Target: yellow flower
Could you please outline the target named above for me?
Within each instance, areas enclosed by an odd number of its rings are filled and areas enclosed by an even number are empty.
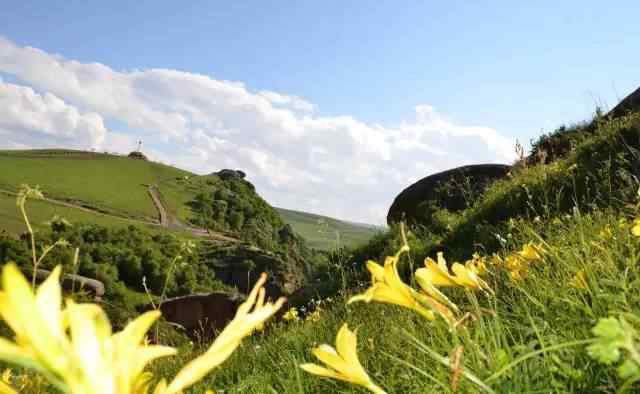
[[[577,289],[588,289],[588,284],[585,273],[583,270],[581,270],[577,272],[571,280],[569,284],[571,286]]]
[[[634,236],[639,237],[640,237],[640,218],[636,218],[633,223],[633,225],[631,231]]]
[[[299,317],[297,309],[294,307],[292,307],[284,314],[282,318],[285,320],[290,321],[298,321],[299,319]]]
[[[336,339],[336,349],[328,345],[324,344],[317,347],[312,350],[313,355],[325,364],[329,369],[319,365],[308,363],[299,366],[307,372],[315,375],[337,379],[362,386],[377,394],[385,394],[385,391],[374,383],[370,378],[358,359],[357,350],[357,335],[349,329],[345,322],[338,332]]]
[[[482,275],[486,274],[487,270],[486,263],[486,256],[481,256],[477,253],[473,253],[472,259],[465,261],[465,267],[473,271],[478,275]]]
[[[319,321],[321,317],[320,312],[321,314],[322,309],[318,307],[313,312],[309,314],[305,317],[305,321],[315,322]]]
[[[610,226],[608,225],[606,225],[599,233],[599,237],[604,239],[607,240],[612,239],[613,237],[613,233]]]
[[[202,355],[188,363],[176,376],[172,382],[167,386],[166,390],[157,392],[164,394],[174,394],[179,393],[196,382],[200,380],[214,368],[226,360],[240,344],[242,339],[248,336],[281,308],[286,300],[282,297],[274,303],[269,302],[264,305],[265,294],[264,285],[268,276],[263,273],[244,303],[240,305],[234,318],[219,335],[209,349]]]
[[[16,335],[15,343],[0,337],[0,360],[36,370],[61,391],[76,394],[110,394],[147,393],[153,375],[143,372],[147,364],[156,358],[176,354],[175,348],[160,346],[151,346],[146,343],[145,334],[161,314],[157,311],[147,312],[131,322],[120,332],[112,334],[111,326],[104,311],[96,304],[77,304],[71,300],[67,301],[66,308],[62,309],[61,289],[59,284],[60,266],[56,267],[52,273],[34,293],[29,284],[14,264],[7,264],[2,271],[2,282],[3,290],[0,294],[0,315]],[[167,385],[163,379],[154,390],[154,394],[172,394],[180,392],[200,379],[213,368],[220,364],[237,348],[241,339],[248,335],[281,307],[284,299],[264,305],[264,285],[266,278],[263,274],[246,301],[240,306],[235,318],[223,331],[205,354],[195,359],[180,371],[172,383]]]
[[[434,287],[446,287],[457,286],[472,289],[489,290],[489,286],[477,275],[476,270],[458,263],[454,263],[451,268],[453,275],[451,275],[445,259],[442,252],[437,253],[437,263],[430,258],[425,259],[425,268],[418,269],[415,274],[417,282],[426,293],[437,299],[441,299],[441,293]]]
[[[541,244],[535,245],[531,242],[523,245],[522,250],[517,252],[519,256],[531,262],[539,260],[543,257],[541,254],[543,250]]]
[[[369,302],[374,301],[398,305],[414,310],[429,320],[435,319],[434,313],[423,306],[416,300],[417,292],[402,281],[397,271],[397,264],[400,254],[408,250],[408,246],[402,248],[395,256],[386,258],[385,263],[383,267],[372,261],[367,261],[367,267],[372,276],[372,286],[365,293],[354,296],[349,299],[348,304],[359,301]]]

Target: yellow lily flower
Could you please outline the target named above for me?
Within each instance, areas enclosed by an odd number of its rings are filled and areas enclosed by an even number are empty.
[[[266,282],[267,276],[264,272],[250,293],[246,301],[240,305],[234,318],[219,335],[209,349],[202,355],[188,363],[176,376],[166,389],[158,392],[164,394],[174,394],[179,393],[201,379],[214,368],[226,360],[240,344],[242,340],[264,324],[266,320],[275,314],[285,302],[285,298],[280,298],[274,303],[270,302],[264,303],[265,293],[263,286]]]
[[[438,262],[437,263],[430,258],[425,259],[425,268],[418,269],[415,274],[417,282],[425,292],[435,298],[445,302],[451,302],[443,294],[436,289],[436,287],[452,287],[457,286],[471,289],[490,290],[488,284],[479,277],[475,270],[458,263],[454,263],[451,268],[453,275],[449,274],[449,269],[441,251],[437,255]]]
[[[486,257],[481,256],[477,253],[473,253],[472,259],[465,261],[465,267],[473,271],[478,275],[482,275],[486,274],[487,270],[486,261]]]
[[[541,254],[543,249],[541,244],[535,245],[531,242],[523,245],[522,250],[517,252],[520,257],[531,262],[539,260],[542,258]]]
[[[397,271],[397,263],[400,255],[403,251],[408,250],[408,246],[407,249],[403,249],[394,256],[390,256],[386,258],[384,268],[372,261],[367,261],[367,267],[372,276],[372,286],[363,293],[352,297],[348,300],[348,304],[359,301],[369,302],[375,301],[402,306],[415,311],[429,320],[434,320],[435,316],[433,312],[427,309],[416,300],[416,296],[417,292],[402,281]]]
[[[631,229],[632,234],[637,237],[640,237],[640,218],[636,218],[633,222],[633,225]]]
[[[15,343],[0,337],[0,360],[35,370],[61,391],[74,394],[146,394],[153,376],[143,371],[147,364],[157,358],[176,354],[176,349],[163,346],[151,346],[146,343],[145,334],[160,315],[160,311],[147,312],[131,322],[120,332],[112,334],[111,326],[104,311],[96,304],[77,304],[68,299],[66,309],[61,309],[62,303],[59,279],[61,267],[56,267],[51,274],[35,292],[14,264],[6,264],[2,270],[2,283],[3,289],[0,293],[0,316],[16,334]],[[168,386],[163,378],[154,389],[154,394],[176,394],[190,386],[229,357],[239,345],[241,340],[259,327],[281,307],[285,300],[281,298],[275,303],[264,303],[266,274],[263,274],[244,303],[239,307],[235,317],[216,339],[208,351],[186,365]],[[0,392],[11,393],[9,386],[0,388]]]
[[[349,329],[345,322],[338,332],[336,339],[336,345],[337,351],[329,345],[324,344],[317,347],[312,350],[313,355],[329,367],[329,368],[310,363],[301,364],[300,367],[307,372],[315,375],[337,379],[365,387],[372,392],[378,394],[386,394],[384,390],[375,384],[370,378],[358,359],[357,350],[357,335]]]
[[[284,314],[282,318],[287,321],[298,321],[299,319],[299,315],[297,309],[294,307],[292,307]]]
[[[588,284],[584,270],[581,270],[577,272],[571,280],[569,284],[571,286],[577,289],[588,289]]]

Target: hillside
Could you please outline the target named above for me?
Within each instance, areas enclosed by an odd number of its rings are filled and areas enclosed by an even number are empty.
[[[328,250],[343,246],[352,247],[360,245],[367,242],[374,235],[384,229],[369,225],[344,221],[325,216],[292,210],[281,208],[276,208],[285,222],[289,223],[297,233],[307,240],[310,247],[322,250]]]
[[[640,298],[637,289],[640,282],[640,198],[638,194],[640,159],[640,113],[616,119],[597,117],[588,124],[594,130],[549,163],[543,160],[516,168],[508,178],[495,182],[462,211],[454,212],[435,207],[431,225],[407,229],[406,242],[397,227],[352,251],[350,257],[337,257],[341,264],[325,280],[344,283],[299,309],[301,316],[275,322],[269,334],[252,337],[223,368],[200,383],[193,392],[203,392],[206,387],[224,388],[228,393],[364,393],[358,386],[331,378],[340,376],[324,373],[325,379],[299,369],[304,362],[323,365],[318,344],[337,344],[341,356],[348,354],[336,334],[344,322],[357,331],[357,354],[369,378],[389,393],[530,393],[534,392],[583,393],[638,393],[640,377]],[[162,362],[154,371],[172,376],[179,362]],[[460,261],[453,273],[433,260],[440,252],[450,265]],[[564,139],[566,127],[555,134],[540,139]],[[184,357],[201,353],[208,346],[204,344]],[[341,367],[326,355],[323,360],[337,369]],[[403,244],[409,247],[408,253],[397,254]],[[386,268],[375,268],[369,258]],[[351,302],[357,293],[359,302]]]
[[[542,155],[524,160],[505,178],[494,182],[457,211],[433,204],[428,221],[412,227],[397,226],[346,252],[329,253],[309,274],[313,298],[296,299],[287,313],[273,317],[268,328],[248,339],[223,365],[194,386],[191,392],[203,394],[208,387],[223,388],[225,393],[361,393],[358,383],[377,393],[631,393],[640,391],[640,193],[640,112],[614,118],[597,115],[593,120],[540,137],[533,149],[556,145],[552,158]],[[140,291],[140,278],[149,275],[154,293],[162,288],[163,274],[137,260],[139,254],[163,253],[159,260],[167,262],[177,246],[173,238],[138,236],[132,230],[118,231],[64,229],[58,232],[94,255],[112,260],[107,270],[99,266],[97,257],[80,263],[104,279],[116,275],[134,291]],[[171,281],[171,294],[217,287],[209,270],[215,270],[215,278],[247,283],[236,288],[246,291],[256,270],[270,271],[272,276],[284,275],[270,270],[296,252],[295,238],[284,225],[278,233],[280,253],[264,253],[258,248],[204,248]],[[258,196],[245,195],[250,189],[240,173],[220,173],[172,182],[174,190],[191,187],[202,217],[184,216],[185,220],[232,231],[241,221],[226,213],[243,211],[243,203],[234,204],[228,197],[240,193],[242,202]],[[208,350],[210,342],[202,336],[190,339],[165,328],[170,335],[161,341],[180,347],[181,357],[157,360],[149,370],[156,376],[174,376],[184,363]],[[3,250],[0,243],[0,252],[28,261],[27,248]],[[108,244],[106,250],[87,240],[89,234]],[[327,364],[343,373],[324,370],[308,363]],[[268,294],[280,294],[283,288],[267,284]],[[314,216],[297,215],[312,228]],[[163,242],[159,252],[151,242]],[[337,352],[331,350],[324,344],[336,344]],[[345,335],[345,323],[353,332]]]
[[[226,206],[237,201],[236,192],[223,185],[234,183],[236,188],[248,187],[239,193],[249,196],[255,193],[252,186],[240,178],[236,179],[233,171],[223,172],[224,181],[216,174],[201,176],[173,167],[154,162],[101,153],[54,149],[46,150],[0,151],[0,204],[8,208],[11,204],[11,193],[15,193],[21,183],[40,186],[46,197],[59,203],[40,201],[33,205],[34,224],[38,225],[56,214],[72,221],[92,222],[109,225],[139,223],[155,226],[160,225],[160,215],[150,192],[156,191],[159,201],[166,212],[168,229],[174,231],[188,231],[190,227],[207,227],[219,233],[242,237],[240,221],[244,223],[245,215],[259,205],[264,212],[270,211],[263,199],[249,199],[241,206]],[[294,230],[309,240],[310,246],[321,249],[335,248],[335,230],[340,231],[341,245],[351,245],[366,241],[374,232],[370,228],[316,215],[280,209],[283,222],[293,225]],[[22,218],[13,209],[3,209],[0,218],[0,228],[15,233],[23,229]],[[207,190],[218,191],[218,201],[224,201],[226,213],[209,211],[204,212],[198,202],[211,198],[202,193]],[[314,231],[319,219],[325,221],[324,232]],[[206,219],[205,216],[214,214],[219,217]],[[276,223],[279,219],[274,216],[272,220]],[[215,204],[215,198],[208,203]]]

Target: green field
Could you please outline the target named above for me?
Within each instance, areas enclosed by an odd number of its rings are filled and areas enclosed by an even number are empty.
[[[151,220],[157,219],[157,212],[148,193],[146,185],[159,183],[164,180],[191,174],[185,171],[156,163],[111,155],[86,152],[61,151],[28,151],[0,152],[0,188],[15,191],[21,183],[39,185],[47,197],[77,202],[99,210],[122,216]]]
[[[117,226],[124,226],[132,224],[144,226],[151,230],[160,230],[160,227],[150,225],[146,225],[138,221],[105,214],[93,213],[74,208],[58,205],[45,201],[29,199],[27,203],[27,210],[31,224],[36,229],[48,226],[47,222],[57,215],[67,220],[72,223],[93,223],[110,227]],[[0,193],[0,230],[4,230],[13,234],[18,234],[26,231],[26,227],[20,212],[16,204],[16,196]]]
[[[71,202],[109,215],[100,215],[44,202],[34,202],[31,211],[35,221],[45,221],[57,214],[71,221],[88,221],[107,225],[127,223],[124,219],[133,219],[147,221],[158,221],[158,213],[148,193],[147,185],[156,185],[172,222],[179,221],[186,224],[193,215],[189,204],[211,178],[158,163],[107,154],[67,150],[28,150],[24,151],[0,151],[0,190],[15,192],[22,183],[40,186],[47,198]],[[326,250],[341,246],[352,246],[366,242],[377,230],[373,227],[350,223],[318,215],[284,209],[277,209],[284,221],[291,224],[295,231],[307,239],[311,247]],[[3,193],[0,197],[0,227],[14,233],[23,229],[22,219],[14,208],[13,197]]]
[[[306,239],[311,247],[323,250],[329,250],[337,247],[346,246],[354,246],[362,244],[366,242],[375,234],[384,229],[361,224],[352,223],[324,216],[281,208],[277,208],[283,220],[291,225],[295,231]]]

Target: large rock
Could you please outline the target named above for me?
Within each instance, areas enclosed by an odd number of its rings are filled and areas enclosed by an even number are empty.
[[[242,303],[242,298],[238,296],[220,292],[214,292],[209,294],[196,294],[173,298],[164,301],[160,307],[163,316],[167,321],[178,325],[184,328],[187,334],[191,336],[203,335],[206,337],[225,327],[228,322],[233,319],[238,307]],[[147,305],[145,309],[150,310],[153,306]]]
[[[407,187],[394,199],[387,216],[388,225],[404,220],[411,222],[420,221],[420,204],[425,202],[432,201],[440,207],[453,211],[464,209],[467,205],[462,187],[456,187],[446,188],[446,185],[458,184],[467,180],[467,184],[470,188],[469,192],[476,194],[483,191],[489,184],[498,179],[505,178],[512,166],[501,164],[478,164],[459,167],[428,176]],[[448,189],[445,194],[442,189]]]
[[[613,117],[617,117],[625,115],[629,111],[640,111],[640,88],[639,88],[633,92],[625,98],[607,114]]]
[[[71,291],[85,291],[92,295],[96,301],[100,301],[105,293],[105,286],[101,281],[83,276],[72,274],[64,274],[61,279],[61,286],[64,290]],[[36,281],[39,283],[44,281],[52,272],[44,269],[38,269],[36,272]],[[26,273],[29,278],[32,273]]]

